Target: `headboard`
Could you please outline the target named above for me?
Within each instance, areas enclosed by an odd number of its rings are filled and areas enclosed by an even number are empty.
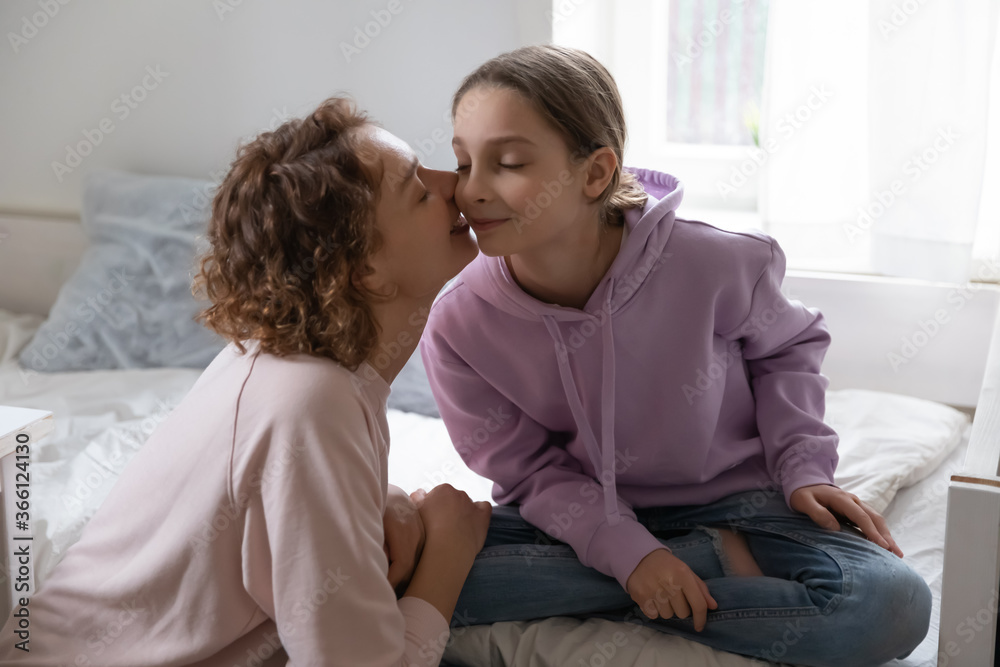
[[[0,308],[19,313],[30,313],[45,316],[54,302],[60,287],[74,271],[87,244],[87,239],[77,218],[0,213]]]
[[[823,365],[823,371],[831,380],[831,389],[862,388],[910,395],[969,409],[977,405],[984,376],[984,369],[1000,301],[1000,286],[983,284],[964,286],[876,276],[788,271],[783,287],[786,294],[823,311],[833,339]]]

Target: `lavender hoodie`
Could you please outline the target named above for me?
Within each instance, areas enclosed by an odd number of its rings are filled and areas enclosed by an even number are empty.
[[[422,353],[436,401],[456,448],[470,468],[494,481],[493,498],[499,503],[516,503],[524,519],[572,546],[583,563],[617,579],[623,585],[642,558],[662,545],[636,519],[632,507],[703,505],[733,493],[755,489],[788,497],[799,486],[833,482],[838,435],[822,422],[827,379],[819,372],[830,338],[821,313],[781,294],[786,259],[775,240],[761,233],[735,233],[674,216],[684,189],[673,175],[634,169],[649,196],[644,208],[626,212],[626,233],[618,256],[582,310],[543,303],[521,290],[501,259],[480,255],[434,303],[422,343]]]

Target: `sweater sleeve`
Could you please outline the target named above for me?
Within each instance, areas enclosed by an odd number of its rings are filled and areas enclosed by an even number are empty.
[[[347,389],[276,419],[262,464],[239,488],[248,497],[243,538],[244,583],[248,591],[273,618],[291,666],[302,667],[313,665],[438,665],[449,635],[448,623],[428,601],[410,597],[398,601],[387,577],[388,564],[383,548],[382,511],[384,500],[379,470],[384,466],[358,399]]]
[[[821,364],[831,339],[822,314],[818,310],[786,297],[780,289],[785,273],[785,255],[774,239],[766,237],[770,244],[770,258],[753,287],[747,317],[735,330],[722,337],[741,342],[755,399],[758,428],[763,443],[767,467],[774,482],[782,486],[787,504],[793,491],[804,486],[819,484],[834,485],[834,474],[838,460],[837,448],[838,436],[823,420],[828,379],[821,374]]]
[[[433,315],[421,343],[421,352],[439,410],[458,453],[471,469],[494,482],[493,497],[498,504],[518,504],[523,518],[549,535],[570,545],[582,563],[618,580],[624,589],[631,573],[643,558],[654,550],[665,547],[637,520],[632,508],[619,497],[618,504],[621,519],[617,525],[609,525],[604,512],[603,489],[566,450],[559,434],[551,433],[523,412],[459,357],[438,332]]]

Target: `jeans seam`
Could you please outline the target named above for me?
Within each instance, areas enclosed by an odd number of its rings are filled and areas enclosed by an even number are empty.
[[[809,607],[791,607],[782,609],[768,608],[745,608],[729,611],[708,611],[708,619],[713,622],[751,618],[786,618],[809,617],[825,615],[818,607],[813,606]]]
[[[681,549],[688,548],[711,541],[709,537],[704,537],[683,541],[685,542],[673,542],[669,539],[660,538],[654,535],[662,543],[667,543],[671,549]]]

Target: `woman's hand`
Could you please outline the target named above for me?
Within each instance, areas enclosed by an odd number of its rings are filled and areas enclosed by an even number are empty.
[[[490,503],[485,501],[473,502],[464,491],[456,489],[449,484],[442,484],[425,493],[421,488],[411,494],[411,498],[419,510],[426,528],[428,543],[432,540],[439,540],[470,560],[474,559],[484,544],[491,517],[492,507]]]
[[[426,532],[426,542],[420,561],[405,595],[424,600],[436,608],[446,620],[453,617],[457,601],[477,555],[484,544],[493,507],[487,502],[473,502],[466,493],[447,484],[442,484],[427,492],[420,490],[414,492],[411,496],[420,513]]]
[[[389,561],[388,579],[399,597],[404,592],[411,578],[422,553],[426,538],[425,528],[419,511],[412,499],[400,488],[390,485],[383,520],[385,540],[384,548]]]
[[[792,509],[808,515],[816,523],[822,527],[832,530],[840,530],[840,524],[835,515],[839,515],[859,529],[871,541],[899,556],[904,555],[892,537],[884,519],[878,512],[854,495],[828,484],[818,484],[798,488],[791,495],[789,501]]]
[[[719,606],[709,592],[707,585],[682,561],[665,549],[657,549],[643,558],[627,580],[626,590],[646,616],[653,620],[659,617],[668,619],[675,615],[681,620],[693,615],[695,630],[699,632],[705,627],[708,609],[715,609]]]

